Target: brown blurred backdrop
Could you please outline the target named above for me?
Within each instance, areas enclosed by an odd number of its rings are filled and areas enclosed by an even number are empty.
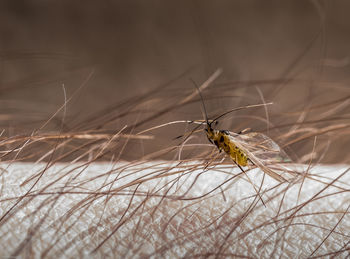
[[[350,2],[345,0],[327,1],[261,1],[257,0],[223,1],[112,1],[74,1],[70,0],[56,1],[0,1],[0,92],[1,126],[8,134],[27,133],[38,127],[53,114],[64,103],[63,84],[69,97],[83,84],[81,88],[67,106],[66,128],[104,109],[135,95],[145,93],[189,70],[183,81],[173,87],[190,92],[194,89],[190,83],[184,84],[191,77],[200,83],[218,67],[222,67],[224,72],[219,81],[224,82],[276,79],[302,78],[304,83],[288,85],[280,95],[269,98],[268,93],[280,85],[275,83],[262,91],[269,101],[275,102],[286,111],[305,107],[309,100],[322,102],[339,98],[349,94],[350,17],[349,18]],[[190,119],[200,119],[198,104],[179,114],[177,118]],[[326,83],[334,83],[335,92],[330,92],[329,87],[318,88]],[[221,102],[208,104],[213,110],[219,110]],[[259,102],[259,96],[255,90],[255,102]]]

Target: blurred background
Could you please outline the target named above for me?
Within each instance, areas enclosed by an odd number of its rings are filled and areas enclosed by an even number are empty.
[[[0,1],[0,127],[4,129],[3,136],[13,136],[17,134],[30,134],[41,126],[58,111],[53,120],[44,129],[48,131],[58,131],[64,118],[64,131],[105,129],[110,130],[121,129],[125,124],[134,125],[172,103],[176,104],[194,91],[190,78],[200,84],[204,81],[219,67],[223,69],[223,74],[204,94],[209,115],[218,114],[239,105],[260,103],[264,100],[274,102],[269,120],[275,125],[290,124],[306,120],[301,113],[313,106],[317,109],[306,112],[309,121],[315,121],[336,116],[336,123],[349,123],[349,108],[350,2],[345,0],[325,1],[260,1],[256,0],[184,1],[74,1],[70,0],[54,1]],[[160,132],[156,141],[133,145],[124,154],[126,159],[131,159],[144,155],[147,148],[154,151],[171,143],[173,138],[183,133],[188,126],[182,124]],[[142,125],[137,125],[135,132],[158,124],[180,119],[185,120],[202,119],[200,104],[196,102],[182,107],[176,107]],[[251,127],[255,130],[266,130],[266,123],[255,119],[266,116],[264,108],[250,113],[253,124],[244,119],[231,117],[219,123],[221,127],[233,130]],[[325,158],[326,162],[346,161],[349,135],[323,143],[331,143],[331,152]],[[293,149],[312,150],[314,139],[309,139],[307,143],[301,143]],[[59,109],[65,102],[65,93],[68,100],[65,113]],[[323,127],[334,125],[334,120],[324,122]],[[127,116],[116,119],[122,112],[129,112]],[[132,116],[130,110],[138,106],[138,111]],[[144,95],[144,99],[132,99]]]

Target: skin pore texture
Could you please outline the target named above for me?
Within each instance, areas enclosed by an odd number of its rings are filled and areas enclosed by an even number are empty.
[[[217,146],[207,142],[204,121],[172,121],[136,131],[141,124],[157,119],[162,113],[173,110],[192,101],[199,94],[196,88],[192,93],[182,96],[176,105],[162,106],[155,114],[138,121],[132,126],[125,126],[113,133],[106,131],[83,131],[78,128],[70,133],[34,133],[25,137],[20,135],[1,139],[3,157],[9,160],[1,162],[0,235],[0,255],[6,258],[21,257],[32,258],[43,257],[52,258],[63,257],[174,258],[215,258],[242,257],[246,258],[295,257],[302,258],[332,256],[348,256],[350,240],[349,197],[350,168],[347,164],[323,165],[318,161],[327,155],[327,140],[349,134],[347,123],[319,126],[318,122],[305,125],[292,124],[290,130],[275,136],[292,155],[291,144],[306,140],[312,148],[295,162],[278,161],[267,165],[260,164],[258,154],[271,154],[271,150],[264,150],[267,141],[271,147],[278,147],[276,143],[262,134],[250,132],[235,135],[235,142],[242,138],[255,153],[244,150],[244,156],[251,158],[255,154],[254,165],[246,164],[244,159],[236,166],[226,152],[219,152]],[[121,158],[128,145],[144,148],[143,141],[156,141],[163,132],[166,136],[161,142],[164,146],[153,152],[144,152],[141,158],[129,162]],[[190,125],[194,129],[181,129],[184,133],[178,143],[170,143],[167,128],[177,124]],[[219,76],[218,70],[198,88],[202,91]],[[323,114],[316,108],[317,116],[333,116],[339,110],[326,108]],[[264,105],[248,105],[233,109],[249,111],[249,107],[263,107]],[[222,137],[225,133],[212,129],[213,137]],[[36,162],[20,162],[21,159],[35,156]],[[290,181],[285,181],[287,175],[293,175]],[[171,154],[172,159],[161,159]],[[330,105],[338,106],[339,100]],[[328,138],[322,139],[326,133]],[[132,108],[127,114],[132,114]]]
[[[350,65],[349,52],[350,41],[349,2],[320,0],[300,1],[156,1],[93,1],[82,3],[75,1],[5,1],[1,2],[0,90],[0,258],[287,258],[345,258],[350,256],[350,165]]]
[[[347,163],[330,165],[320,164],[321,159],[328,154],[328,144],[340,136],[344,139],[349,133],[347,120],[329,125],[318,118],[331,118],[339,112],[339,103],[343,102],[342,98],[321,107],[311,107],[307,112],[317,120],[302,124],[284,122],[288,130],[282,131],[274,137],[287,150],[293,155],[293,144],[301,142],[298,159],[286,162],[281,159],[267,165],[263,164],[265,157],[258,155],[275,154],[274,150],[265,149],[267,143],[279,153],[283,154],[275,142],[256,131],[234,135],[233,141],[226,139],[227,143],[241,145],[239,149],[245,151],[237,167],[225,152],[218,152],[219,145],[208,143],[204,120],[155,122],[161,115],[191,103],[200,91],[195,90],[179,97],[177,104],[164,104],[152,114],[136,120],[131,126],[126,125],[114,131],[102,130],[104,121],[112,122],[115,117],[113,108],[109,120],[99,115],[94,118],[100,125],[94,130],[83,130],[77,126],[67,133],[62,130],[56,133],[34,132],[30,135],[19,135],[1,138],[3,160],[1,164],[0,214],[0,256],[7,258],[22,257],[31,258],[44,257],[51,258],[64,257],[173,258],[215,258],[242,257],[246,258],[295,257],[302,258],[332,256],[348,256],[350,240],[349,197],[350,168]],[[245,120],[236,120],[239,128],[244,129],[244,122],[254,125],[259,117],[253,108],[267,107],[256,100],[253,105],[236,106],[233,111],[247,112]],[[182,125],[182,135],[171,142],[168,129],[178,124]],[[217,70],[197,88],[203,92],[219,75],[221,70]],[[129,145],[133,154],[142,150],[140,159],[128,160],[122,158]],[[147,151],[143,142],[158,140],[162,145],[153,152]],[[213,135],[212,140],[220,141],[219,137],[230,136],[224,131],[220,132],[208,127]],[[139,105],[152,102],[152,92],[138,98]],[[133,109],[138,109],[133,99],[127,106],[127,116],[133,115]],[[282,122],[267,128],[270,133],[284,126]],[[64,113],[70,98],[66,98],[62,109]],[[253,165],[246,164],[245,156],[254,161]],[[150,122],[154,125],[142,129],[138,128]],[[195,103],[197,110],[202,99],[198,98]],[[289,181],[284,180],[288,174],[293,176]],[[220,111],[214,118],[227,113]],[[296,115],[303,118],[304,110]],[[269,118],[278,120],[278,114]],[[88,120],[87,125],[93,124],[94,120]],[[225,122],[231,122],[226,118],[220,119]],[[295,119],[293,114],[286,118]],[[20,162],[27,159],[36,161]]]
[[[160,257],[247,257],[251,258],[286,257],[302,258],[329,255],[345,257],[348,253],[350,220],[348,211],[350,202],[348,194],[350,175],[349,169],[345,166],[316,166],[311,168],[301,165],[288,165],[293,170],[301,173],[299,180],[294,183],[280,183],[256,168],[246,173],[259,190],[265,205],[260,200],[247,178],[239,169],[227,164],[208,164],[204,167],[203,162],[179,163],[171,163],[163,161],[143,163],[94,163],[87,166],[82,165],[57,164],[45,170],[46,164],[18,163],[3,166],[0,211],[3,216],[0,223],[0,246],[1,256],[5,258],[20,257],[97,257],[146,258],[151,256]],[[23,174],[31,180],[23,184]],[[32,184],[38,180],[33,189]]]

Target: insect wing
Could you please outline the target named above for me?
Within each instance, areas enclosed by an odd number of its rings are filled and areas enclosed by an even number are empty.
[[[252,153],[258,158],[265,161],[265,162],[270,164],[284,162],[289,162],[292,160],[288,156],[279,146],[279,145],[270,138],[262,133],[253,132],[241,135],[236,134],[235,142],[238,142]]]
[[[275,179],[281,182],[290,181],[294,178],[290,174],[286,174],[286,169],[281,164],[281,162],[289,162],[291,161],[287,154],[281,149],[277,143],[267,136],[261,133],[252,132],[245,134],[239,134],[231,133],[230,137],[231,141],[237,145],[248,157],[253,163],[266,173]]]

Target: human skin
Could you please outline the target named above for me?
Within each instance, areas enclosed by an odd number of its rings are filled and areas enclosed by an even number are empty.
[[[344,140],[349,133],[347,121],[329,126],[327,120],[321,125],[317,119],[298,124],[277,124],[269,129],[271,138],[296,157],[298,152],[303,156],[293,161],[304,162],[308,164],[287,164],[285,168],[292,177],[284,177],[290,182],[280,182],[278,177],[272,178],[257,168],[250,169],[247,163],[237,167],[224,152],[220,153],[215,145],[202,143],[198,136],[205,137],[200,120],[195,121],[181,120],[157,124],[154,120],[191,102],[197,94],[196,90],[181,97],[177,104],[164,104],[153,114],[136,118],[133,124],[111,131],[101,130],[109,118],[94,117],[101,124],[96,131],[75,129],[68,133],[64,131],[66,101],[54,115],[63,110],[61,128],[55,132],[35,132],[27,136],[17,135],[2,138],[2,146],[0,215],[0,254],[5,257],[112,257],[129,258],[168,257],[218,257],[247,257],[251,258],[290,257],[306,258],[338,255],[347,256],[349,237],[348,201],[349,179],[348,166],[321,166],[320,161],[329,155],[328,145],[340,136]],[[340,99],[312,109],[317,116],[325,117],[337,114]],[[254,115],[246,116],[244,120],[230,120],[226,118],[222,122],[254,122],[262,120],[269,126],[268,120],[256,115],[254,110]],[[181,124],[181,136],[171,141],[173,135],[169,134],[169,127]],[[154,147],[153,152],[142,146],[147,139]],[[293,128],[279,134],[275,131],[286,125]],[[128,162],[123,159],[131,154],[140,158]],[[199,87],[202,91],[213,76]],[[221,129],[232,129],[220,124],[215,126]],[[270,168],[282,165],[282,161],[278,161]],[[304,118],[302,110],[294,115]],[[50,122],[53,116],[42,125],[41,129]],[[148,128],[143,125],[151,122],[153,126]],[[132,108],[124,114],[131,115]],[[37,162],[19,163],[23,160]],[[189,124],[195,129],[186,129]],[[245,129],[241,124],[236,126],[241,129]],[[85,123],[90,127],[91,119]],[[145,100],[153,95],[146,94]],[[161,144],[155,146],[156,139]],[[330,109],[334,104],[337,109]]]
[[[348,191],[349,174],[347,166],[317,166],[311,169],[307,166],[295,165],[294,169],[300,172],[295,183],[280,183],[256,169],[246,173],[260,191],[258,195],[244,174],[229,164],[206,165],[201,161],[186,163],[158,162],[133,162],[77,164],[58,164],[45,170],[46,164],[16,163],[7,166],[3,165],[1,199],[0,205],[1,211],[1,256],[6,257],[79,257],[101,256],[126,258],[169,257],[247,257],[251,258],[290,257],[304,258],[329,254],[344,257],[348,255],[349,230],[350,224],[348,210],[349,206]],[[24,181],[33,175],[37,176],[21,185]]]

